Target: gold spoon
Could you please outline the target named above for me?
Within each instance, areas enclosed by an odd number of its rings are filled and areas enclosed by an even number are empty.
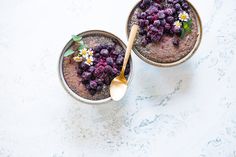
[[[115,77],[112,81],[110,85],[110,93],[111,97],[114,101],[118,101],[122,99],[125,94],[127,89],[128,83],[126,79],[124,73],[126,68],[127,62],[128,64],[129,57],[131,53],[131,51],[136,35],[139,28],[139,26],[137,25],[133,25],[130,32],[128,43],[126,51],[125,56],[123,63],[122,69],[119,76]]]

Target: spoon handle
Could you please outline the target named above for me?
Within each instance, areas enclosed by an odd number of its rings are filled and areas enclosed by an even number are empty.
[[[128,64],[129,57],[131,53],[131,48],[132,50],[133,45],[137,32],[139,28],[139,26],[137,25],[133,25],[130,32],[129,37],[127,48],[125,54],[125,56],[121,72],[121,73],[123,76],[126,68],[127,62]]]

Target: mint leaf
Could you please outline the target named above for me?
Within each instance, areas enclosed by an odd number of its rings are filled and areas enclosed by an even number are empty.
[[[182,29],[181,34],[180,38],[181,37],[183,39],[185,35],[186,31],[185,33],[185,29]]]
[[[190,30],[189,26],[185,28],[185,32],[189,33],[190,31],[191,33],[191,28]]]
[[[183,26],[181,34],[181,38],[185,38],[183,37],[187,34],[185,33],[190,33],[191,31],[192,23],[192,19],[188,20],[190,21],[184,22],[183,21]]]
[[[191,19],[187,22],[190,27],[192,26],[192,19]]]
[[[183,23],[183,27],[185,30],[189,29],[189,24],[186,22]]]
[[[70,49],[66,51],[64,55],[64,57],[66,57],[74,53],[74,51]]]
[[[79,42],[80,45],[84,45],[84,43],[82,40],[80,41]]]
[[[185,30],[188,34],[189,33],[191,32],[191,29],[189,28]]]
[[[186,22],[186,23],[188,27],[186,29],[187,32],[191,32],[192,23],[192,19],[190,19],[190,20]]]
[[[79,48],[77,49],[79,50],[81,50],[87,47],[83,44],[81,44]]]
[[[72,39],[76,42],[80,41],[81,39],[82,41],[82,37],[81,36],[73,35],[72,34]]]

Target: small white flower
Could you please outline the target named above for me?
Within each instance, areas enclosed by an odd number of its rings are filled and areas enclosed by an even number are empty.
[[[92,56],[88,56],[90,57],[87,57],[85,63],[89,65],[93,65],[93,62],[94,60]]]
[[[78,62],[82,62],[83,58],[79,56],[76,56],[72,58],[75,60],[73,61]]]
[[[175,26],[179,28],[183,25],[182,24],[180,21],[175,21],[174,23],[174,27]]]
[[[82,57],[87,58],[88,55],[87,50],[85,47],[84,49],[80,50],[80,53],[79,53]]]
[[[179,20],[184,21],[185,21],[185,22],[189,20],[189,16],[187,12],[184,11],[180,13],[178,17],[179,17]]]
[[[93,56],[93,52],[94,53],[90,48],[87,52],[87,53],[89,56]]]

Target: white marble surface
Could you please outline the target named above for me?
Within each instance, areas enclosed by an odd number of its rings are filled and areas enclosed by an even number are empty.
[[[136,0],[46,0],[0,0],[0,157],[133,157],[236,157],[236,38],[236,0],[191,0],[199,11],[203,22],[204,31],[202,43],[196,54],[187,62],[177,67],[165,69],[149,66],[133,54],[135,68],[134,79],[126,97],[120,103],[110,103],[97,106],[91,106],[76,101],[66,93],[59,82],[57,70],[58,57],[63,47],[72,35],[88,29],[102,29],[112,32],[126,41],[125,26],[127,17]]]

